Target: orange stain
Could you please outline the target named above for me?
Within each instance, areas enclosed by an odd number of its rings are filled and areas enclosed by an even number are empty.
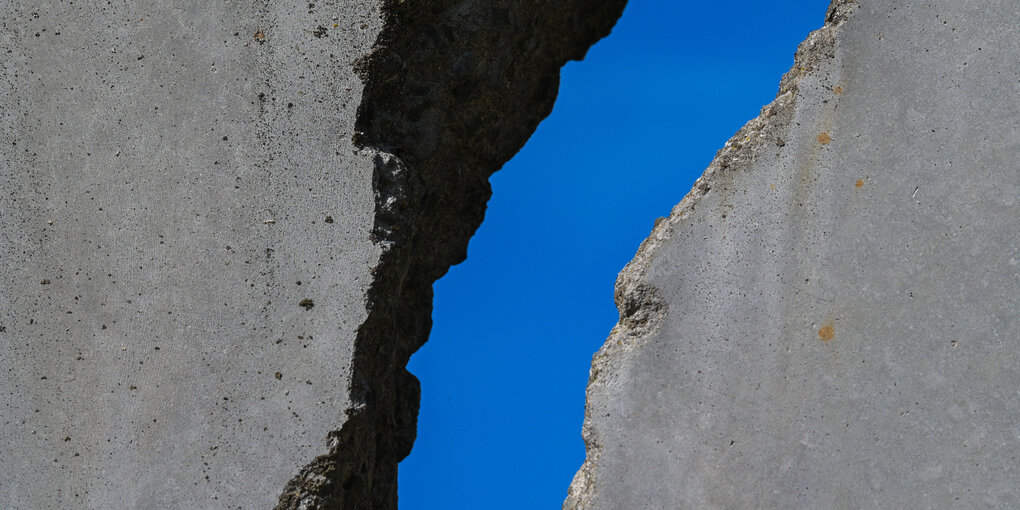
[[[818,335],[820,340],[826,342],[833,339],[835,337],[835,333],[834,329],[832,325],[825,325],[818,331]]]
[[[819,143],[825,145],[829,144],[832,140],[829,134],[824,132],[823,132],[819,134],[817,138]]]
[[[841,86],[836,86],[835,88],[834,86],[833,93],[837,95],[838,95],[842,94],[843,90]]]
[[[862,180],[857,180],[855,184],[856,187],[859,188],[863,187],[864,181]]]

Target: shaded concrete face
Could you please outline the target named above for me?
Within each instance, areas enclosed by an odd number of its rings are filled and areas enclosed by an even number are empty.
[[[374,216],[373,163],[350,142],[362,86],[352,70],[353,60],[368,52],[381,26],[375,1],[306,2],[5,2],[0,9],[0,204],[5,223],[0,242],[0,450],[0,507],[14,508],[271,508],[288,479],[327,447],[324,439],[345,420],[354,332],[366,315],[364,295],[379,254],[370,237]]]
[[[261,2],[0,3],[0,212],[6,221],[0,242],[0,440],[0,506],[7,508],[377,508],[397,508],[397,465],[414,444],[419,388],[405,363],[429,336],[433,282],[466,256],[467,242],[484,217],[489,177],[522,146],[555,102],[560,67],[609,33],[626,0],[492,0]]]
[[[575,480],[567,508],[1018,508],[1020,408],[1017,344],[1020,321],[1020,203],[1020,107],[1015,99],[1020,91],[1020,6],[1014,2],[880,2],[834,2],[828,25],[805,42],[777,100],[730,141],[691,193],[655,230],[617,284],[622,320],[593,363],[586,423],[588,460]]]

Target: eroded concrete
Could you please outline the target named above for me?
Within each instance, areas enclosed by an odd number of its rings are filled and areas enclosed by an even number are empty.
[[[609,32],[626,1],[446,0],[425,3],[388,0],[173,2],[0,2],[0,210],[5,220],[0,242],[0,499],[3,508],[396,508],[396,467],[414,442],[419,385],[403,366],[430,333],[431,284],[465,255],[468,240],[484,216],[489,176],[518,150],[553,106],[560,67]]]
[[[344,418],[354,333],[365,317],[364,298],[380,251],[370,240],[375,205],[372,189],[373,163],[350,142],[362,88],[352,69],[353,60],[368,52],[381,27],[377,9],[371,1],[330,1],[312,9],[307,3],[141,1],[128,3],[6,2],[0,8],[3,84],[0,147],[5,226],[0,242],[4,263],[0,280],[0,425],[0,500],[5,508],[263,508],[272,507],[289,476],[324,449],[324,437]],[[321,25],[329,36],[314,34]]]
[[[1017,346],[1020,323],[1020,203],[1020,104],[1013,100],[1020,91],[1020,6],[1013,1],[834,1],[825,27],[805,40],[776,100],[728,142],[688,196],[656,228],[617,282],[621,321],[593,361],[585,428],[588,458],[572,485],[565,508],[1018,508],[1020,403]]]

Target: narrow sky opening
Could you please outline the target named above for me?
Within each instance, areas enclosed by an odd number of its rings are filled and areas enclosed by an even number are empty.
[[[399,494],[402,509],[559,509],[571,479],[585,457],[581,435],[585,389],[592,354],[601,346],[618,317],[612,295],[616,276],[651,230],[654,219],[665,215],[685,195],[725,141],[775,97],[781,75],[792,65],[794,50],[810,31],[821,27],[829,0],[793,0],[782,3],[742,0],[718,4],[669,0],[632,0],[612,34],[592,48],[586,60],[566,65],[556,109],[540,126],[525,148],[491,179],[494,190],[485,221],[470,243],[468,259],[435,284],[434,326],[429,342],[412,358],[409,368],[423,383],[417,442],[411,455],[400,465]]]

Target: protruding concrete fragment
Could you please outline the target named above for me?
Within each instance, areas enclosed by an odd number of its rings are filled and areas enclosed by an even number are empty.
[[[403,366],[428,336],[432,282],[463,257],[468,239],[481,220],[489,191],[486,178],[518,150],[553,105],[560,67],[609,32],[625,1],[484,0],[415,2],[384,0],[185,2],[142,0],[130,2],[5,2],[0,5],[0,211],[5,219],[0,250],[0,506],[7,508],[396,508],[396,466],[414,442],[418,384]]]
[[[1020,253],[1020,101],[1020,5],[1012,0],[896,2],[836,0],[830,8],[826,26],[804,41],[775,101],[728,142],[688,196],[657,227],[619,278],[617,292],[622,319],[593,361],[585,426],[588,458],[573,482],[565,509],[692,508],[1020,508],[1020,391]]]

